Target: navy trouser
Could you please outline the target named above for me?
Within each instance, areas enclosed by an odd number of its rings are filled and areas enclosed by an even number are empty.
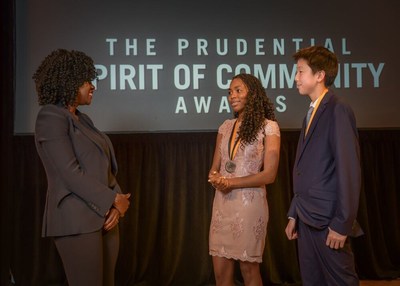
[[[316,229],[305,224],[299,220],[298,223],[298,245],[300,269],[303,286],[332,286],[336,285],[351,286],[359,285],[359,280],[355,271],[354,258],[350,245],[349,239],[347,239],[344,247],[338,250],[332,249],[326,245],[326,241],[329,230],[327,228],[322,230]]]

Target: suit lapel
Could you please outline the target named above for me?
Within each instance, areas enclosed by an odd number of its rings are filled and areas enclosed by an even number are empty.
[[[300,135],[298,142],[296,154],[296,158],[295,162],[296,166],[299,161],[300,157],[302,153],[303,148],[305,141],[304,139],[306,127],[306,119],[304,118]]]
[[[113,173],[116,174],[117,169],[117,165],[114,150],[111,142],[108,136],[104,136],[93,124],[91,121],[86,119],[86,116],[80,116],[80,120],[75,120],[72,116],[68,110],[61,105],[57,105],[60,107],[61,112],[64,112],[68,117],[73,127],[78,129],[83,134],[98,147],[102,154],[108,158],[108,156],[105,151],[103,144],[102,146],[95,134],[96,131],[98,135],[103,137],[107,143],[109,150],[111,161]],[[81,120],[85,121],[86,124],[90,126],[94,130],[91,130],[83,124],[82,124]]]
[[[96,128],[91,121],[86,119],[88,117],[84,116],[80,116],[80,121],[74,120],[73,121],[74,126],[81,130],[83,134],[87,136],[101,151],[103,155],[108,157],[108,154],[106,153],[104,148],[108,148],[108,150],[111,162],[113,173],[116,174],[117,170],[117,165],[114,151],[113,146],[109,138]],[[107,146],[102,145],[99,141],[98,136],[100,136],[106,141],[107,145]],[[85,125],[89,125],[92,130],[91,130]],[[82,124],[81,120],[82,121],[83,121],[87,124]]]
[[[84,124],[90,125],[93,129],[97,130],[92,123],[85,120],[84,116],[80,116],[79,120],[74,119],[68,110],[64,108],[62,108],[63,112],[64,112],[69,116],[71,124],[73,125],[73,127],[77,129],[91,141],[97,146],[104,156],[105,154],[104,147],[103,147],[96,136],[94,130],[89,130],[91,129]],[[82,123],[81,120],[85,121],[85,124]]]
[[[117,163],[115,156],[114,149],[112,143],[109,138],[108,136],[103,135],[108,145],[108,146],[110,153],[111,160],[112,164],[112,169],[114,174],[116,174],[118,170]]]
[[[303,127],[300,136],[299,140],[299,144],[297,152],[298,155],[296,161],[296,165],[298,164],[301,159],[303,153],[312,137],[319,120],[323,114],[331,97],[332,97],[332,94],[329,90],[328,92],[323,98],[321,103],[320,103],[309,128],[307,135],[304,138],[306,126],[305,125],[305,121],[303,121]]]

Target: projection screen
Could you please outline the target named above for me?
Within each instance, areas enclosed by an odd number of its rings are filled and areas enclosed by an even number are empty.
[[[359,128],[400,128],[399,93],[395,86],[398,75],[399,59],[397,52],[399,45],[397,9],[388,1],[373,1],[363,2],[362,7],[352,1],[336,1],[325,5],[318,1],[266,1],[262,0],[246,1],[121,1],[22,0],[17,2],[17,54],[15,134],[33,133],[38,106],[32,76],[42,59],[54,49],[61,48],[84,51],[94,59],[99,77],[92,105],[79,108],[83,112],[89,114],[99,129],[108,132],[176,132],[216,130],[221,123],[232,115],[227,99],[227,91],[231,77],[240,72],[252,73],[260,79],[274,104],[278,123],[282,129],[300,129],[310,99],[298,94],[294,80],[296,69],[292,56],[298,49],[312,45],[323,45],[336,53],[340,61],[339,71],[333,89],[353,107]]]

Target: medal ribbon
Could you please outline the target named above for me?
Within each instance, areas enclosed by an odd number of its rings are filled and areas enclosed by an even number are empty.
[[[232,131],[229,139],[228,146],[228,153],[230,160],[233,160],[237,152],[240,140],[239,138],[233,138],[233,134],[236,133],[236,128],[237,120],[236,120],[232,129]],[[232,145],[233,139],[235,139],[235,141],[233,144],[233,148]]]

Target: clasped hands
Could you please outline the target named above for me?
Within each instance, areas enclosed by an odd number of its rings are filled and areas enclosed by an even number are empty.
[[[117,194],[112,207],[111,208],[108,212],[106,216],[106,220],[103,227],[105,231],[109,231],[110,230],[118,224],[119,220],[119,218],[124,216],[126,212],[129,207],[130,203],[129,199],[131,195],[130,193],[126,194]]]
[[[214,188],[224,193],[227,193],[231,191],[231,185],[228,178],[227,178],[223,176],[218,172],[217,171],[213,171],[211,172],[210,172],[208,180]]]
[[[120,194],[118,193],[114,201],[113,206],[115,208],[119,211],[121,217],[125,217],[124,216],[126,212],[129,207],[130,203],[129,199],[131,195],[130,193],[126,194]]]

